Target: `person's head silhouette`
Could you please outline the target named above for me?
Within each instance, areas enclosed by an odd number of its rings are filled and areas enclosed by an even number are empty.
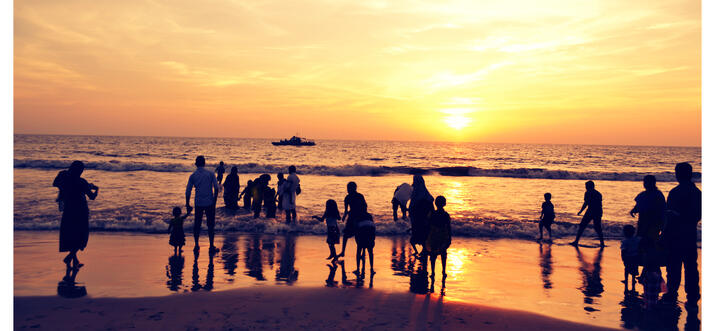
[[[174,207],[172,211],[173,216],[176,217],[180,217],[181,215],[181,208],[179,207]]]
[[[646,190],[652,190],[657,189],[656,184],[656,180],[655,176],[651,175],[645,175],[643,179],[643,185]]]
[[[690,183],[692,178],[692,174],[693,170],[691,165],[690,164],[686,162],[681,162],[683,163],[678,163],[675,168],[675,172],[677,181],[680,183]]]
[[[550,193],[545,193],[544,196],[545,201],[550,201],[552,196],[551,195]]]
[[[198,167],[204,167],[206,162],[204,156],[202,155],[200,155],[196,157],[195,164]]]
[[[293,165],[292,164],[289,168],[289,174],[293,174],[296,173],[296,167]]]
[[[347,189],[348,193],[352,193],[356,192],[357,188],[357,184],[354,182],[352,181],[347,184]]]
[[[80,177],[84,169],[84,163],[80,161],[73,161],[69,167],[68,172],[71,176],[76,177]]]
[[[588,191],[593,190],[595,189],[595,185],[593,181],[590,180],[585,183],[585,186]]]
[[[435,205],[439,208],[441,209],[442,208],[446,205],[446,199],[445,197],[440,195],[441,196],[436,197],[435,200]]]
[[[233,166],[231,169],[231,173],[229,174],[234,175],[238,174],[237,173],[237,169],[238,170],[236,166]]]
[[[284,175],[283,173],[279,173],[278,172],[277,177],[279,180],[283,180],[284,179]]]

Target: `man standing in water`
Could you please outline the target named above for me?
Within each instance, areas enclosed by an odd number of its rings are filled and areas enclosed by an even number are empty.
[[[584,215],[578,229],[576,239],[572,242],[570,244],[577,247],[580,238],[587,225],[593,220],[594,228],[598,235],[601,247],[605,247],[601,226],[602,210],[602,194],[596,190],[594,182],[589,180],[585,183],[586,191],[584,197],[584,202],[580,210],[577,215],[580,215],[588,206],[588,209]]]
[[[697,303],[700,298],[699,277],[697,262],[697,224],[701,220],[702,196],[701,192],[692,181],[692,166],[686,162],[677,164],[675,168],[676,178],[679,184],[669,192],[667,200],[667,222],[664,229],[663,234],[668,252],[666,269],[667,275],[667,292],[662,298],[664,302],[676,302],[681,280],[681,271],[684,266],[685,273],[685,289],[687,297],[686,308],[692,308],[697,307]]]
[[[283,209],[286,215],[286,223],[290,223],[292,218],[293,222],[297,221],[296,202],[296,197],[300,192],[300,180],[296,173],[296,168],[293,164],[289,168],[289,174],[286,181],[283,185],[283,191],[285,194],[282,201],[283,205]]]
[[[190,175],[186,188],[186,209],[191,210],[190,201],[192,189],[195,188],[195,212],[194,235],[195,242],[194,251],[199,251],[199,237],[203,215],[206,214],[208,232],[210,244],[210,253],[217,251],[214,243],[215,207],[219,191],[219,184],[213,172],[205,169],[205,157],[201,155],[196,158],[195,164],[198,169]]]

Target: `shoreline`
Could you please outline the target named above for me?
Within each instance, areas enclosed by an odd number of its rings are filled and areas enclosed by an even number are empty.
[[[157,297],[129,298],[90,298],[66,299],[58,296],[14,297],[14,328],[56,327],[100,329],[153,328],[188,329],[275,329],[279,328],[342,329],[372,328],[389,329],[420,329],[439,328],[449,330],[484,328],[495,330],[529,329],[534,330],[614,330],[607,328],[562,320],[528,312],[498,308],[482,305],[445,301],[443,296],[405,293],[390,293],[371,289],[357,290],[346,288],[253,287],[209,293],[203,292]]]

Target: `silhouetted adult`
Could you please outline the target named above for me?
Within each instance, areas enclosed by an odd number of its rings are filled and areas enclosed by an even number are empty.
[[[393,216],[393,220],[397,223],[397,213],[398,207],[402,210],[402,218],[406,220],[407,204],[411,196],[413,190],[411,186],[407,183],[403,183],[396,188],[393,194],[392,202]]]
[[[581,236],[589,223],[593,220],[594,228],[599,238],[601,247],[605,247],[603,237],[601,224],[602,212],[602,194],[596,190],[594,182],[589,180],[585,183],[586,191],[584,195],[584,202],[580,210],[576,215],[580,215],[588,207],[579,226],[576,238],[573,242],[569,243],[572,245],[577,246]]]
[[[283,190],[284,194],[282,203],[283,203],[282,207],[285,212],[286,216],[286,223],[290,223],[292,218],[294,222],[297,220],[296,203],[296,198],[300,191],[300,180],[296,173],[296,167],[292,165],[289,168],[289,174],[286,181],[283,185]]]
[[[645,191],[639,193],[635,199],[636,204],[630,212],[632,218],[637,212],[638,218],[636,235],[641,237],[641,244],[649,255],[652,251],[662,228],[664,221],[666,202],[665,198],[661,191],[656,187],[656,178],[651,175],[646,175],[643,180],[643,184]]]
[[[222,183],[224,172],[225,174],[225,168],[224,163],[225,162],[221,161],[220,162],[216,169],[215,170],[217,178],[217,182],[220,184]]]
[[[343,215],[343,221],[345,222],[345,226],[343,230],[343,240],[341,253],[337,255],[340,257],[344,256],[347,240],[351,237],[355,236],[357,231],[357,223],[363,220],[363,216],[367,213],[367,204],[362,194],[357,191],[357,185],[354,181],[347,184],[347,194],[344,200],[344,205],[345,209]]]
[[[223,185],[224,186],[223,195],[225,206],[230,209],[238,209],[238,197],[240,189],[239,178],[236,166],[233,166]]]
[[[685,275],[685,289],[687,297],[686,306],[696,306],[700,298],[699,277],[697,262],[697,224],[701,219],[702,197],[701,192],[692,181],[692,166],[687,163],[678,163],[675,168],[676,177],[679,184],[669,192],[667,200],[667,219],[663,234],[667,250],[667,293],[663,295],[663,300],[667,302],[675,302],[681,279],[681,268],[684,267]]]
[[[416,244],[421,245],[424,251],[425,241],[429,231],[429,219],[434,209],[433,203],[434,199],[427,189],[423,177],[420,175],[414,175],[412,187],[413,191],[410,198],[409,214],[412,228],[410,242],[415,252],[417,252]]]
[[[282,195],[283,189],[283,185],[286,181],[283,173],[278,173],[277,176],[277,185],[276,189],[278,197],[277,209],[282,210],[283,210],[283,193]]]
[[[206,215],[207,225],[210,244],[210,253],[217,250],[214,244],[215,208],[219,190],[219,185],[214,173],[205,168],[205,158],[202,156],[197,156],[195,163],[197,170],[191,174],[188,180],[186,188],[186,205],[187,209],[191,207],[190,202],[192,191],[195,187],[195,199],[194,197],[195,211],[194,236],[195,242],[194,251],[199,251],[199,239],[202,221],[204,214]]]
[[[87,182],[81,175],[84,169],[84,164],[80,161],[73,161],[66,172],[58,174],[53,183],[54,186],[59,188],[64,206],[60,226],[59,252],[69,252],[67,256],[62,260],[69,268],[77,269],[82,266],[77,257],[77,250],[84,250],[88,242],[89,228],[89,211],[86,197],[94,200],[98,193],[98,187]]]

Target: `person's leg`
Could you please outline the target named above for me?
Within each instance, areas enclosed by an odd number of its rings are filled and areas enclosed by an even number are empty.
[[[356,251],[356,269],[354,273],[357,274],[358,274],[360,269],[361,253],[361,248],[359,245]]]
[[[291,217],[290,210],[285,210],[285,214],[286,224],[289,224],[290,222]]]
[[[293,208],[292,210],[291,208],[292,220],[294,222],[298,221],[297,220],[297,212],[295,208]]]
[[[368,248],[367,251],[368,249],[369,258],[371,266],[371,274],[375,274],[374,269],[373,261],[374,257],[373,252],[373,248]]]
[[[348,237],[347,233],[344,233],[342,242],[342,246],[341,253],[337,255],[339,256],[337,257],[343,257],[345,252],[346,247],[346,243],[348,239]]]
[[[333,244],[329,244],[330,253],[330,257],[329,255],[328,259],[333,258],[337,255],[336,254],[335,245]]]
[[[577,234],[575,239],[571,244],[577,245],[586,227],[590,221],[591,217],[587,214],[586,213],[583,217],[581,222],[577,231]]]
[[[599,238],[601,248],[605,246],[603,236],[601,222],[601,215],[596,215],[593,220],[594,224],[594,228]]]
[[[547,225],[549,226],[546,226],[547,231],[549,236],[549,240],[553,240],[552,239],[551,224]]]
[[[210,249],[215,249],[214,242],[214,237],[215,215],[215,206],[212,206],[207,209],[206,215],[207,221],[208,233],[210,244]]]
[[[543,238],[543,226],[540,222],[539,224],[539,235],[540,233],[538,240],[544,239]]]
[[[402,203],[401,202],[400,206],[402,213],[402,218],[405,219],[407,218],[407,208],[406,204]]]
[[[700,293],[698,268],[697,259],[697,246],[693,244],[685,250],[683,255],[684,273],[684,285],[687,297],[687,301],[692,304],[697,303],[701,296]]]
[[[392,200],[393,218],[394,222],[397,222],[397,211],[399,204],[399,203],[394,197]]]
[[[201,229],[201,225],[205,209],[204,207],[196,206],[195,207],[195,219],[193,231],[195,243],[195,248],[193,249],[198,250],[199,246],[199,238]]]
[[[430,254],[430,258],[431,266],[432,277],[434,277],[435,273],[435,265],[437,257],[437,254]]]
[[[667,301],[672,301],[676,300],[678,295],[677,292],[680,286],[681,278],[682,260],[682,256],[678,247],[671,247],[668,253],[666,268],[666,275],[667,293],[663,295],[663,299]]]
[[[445,251],[441,254],[442,270],[443,271],[442,273],[443,277],[446,277],[447,273],[446,272],[447,252]]]

